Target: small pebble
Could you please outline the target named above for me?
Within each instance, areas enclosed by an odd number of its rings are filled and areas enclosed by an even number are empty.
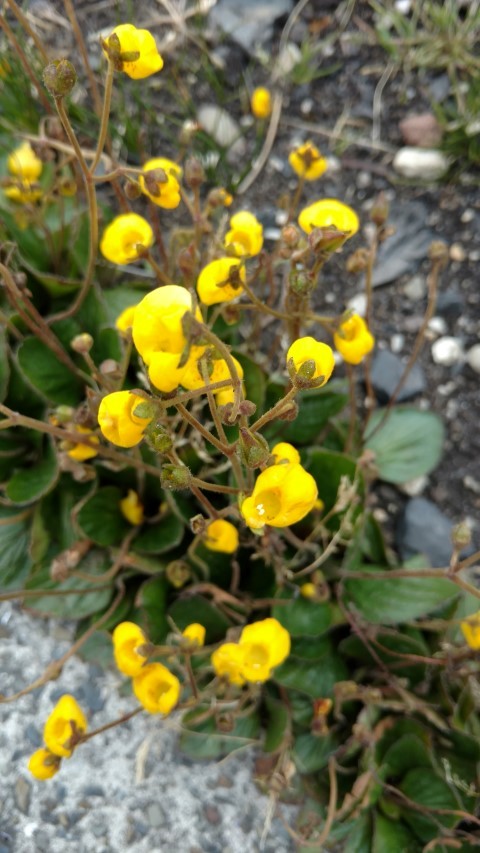
[[[448,329],[447,324],[444,318],[439,316],[434,316],[428,323],[428,330],[437,335],[445,335]]]
[[[305,98],[307,99],[303,100],[300,106],[300,112],[304,115],[308,115],[312,112],[314,105],[314,101],[310,98]]]
[[[429,481],[427,476],[423,475],[406,482],[400,485],[399,487],[402,492],[406,494],[410,497],[415,497],[421,495],[424,491]]]
[[[450,248],[449,254],[452,261],[463,262],[466,258],[466,254],[465,250],[462,245],[458,243],[453,243]]]
[[[463,360],[464,355],[462,347],[458,339],[448,336],[444,336],[436,340],[432,346],[432,355],[433,361],[437,364],[445,366],[452,366]]]
[[[367,306],[367,298],[366,294],[362,292],[355,295],[348,300],[347,304],[347,308],[350,309],[360,316],[365,318]]]
[[[399,333],[392,336],[390,342],[390,348],[393,353],[400,353],[404,346],[405,342],[405,338],[403,334]]]
[[[441,152],[434,149],[421,149],[407,146],[402,148],[395,154],[392,165],[395,171],[407,178],[417,178],[425,181],[436,180],[444,175],[448,170],[450,163],[449,159]]]
[[[470,208],[468,208],[462,213],[461,218],[462,223],[468,223],[472,221],[475,217],[475,211]]]
[[[471,369],[480,374],[480,343],[474,345],[468,350],[466,355],[466,359]]]
[[[419,301],[425,296],[427,288],[425,278],[420,275],[415,275],[403,286],[403,291],[406,296],[413,301]]]

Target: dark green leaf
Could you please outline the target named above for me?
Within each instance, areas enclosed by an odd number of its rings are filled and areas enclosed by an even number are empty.
[[[166,616],[166,605],[168,584],[164,577],[161,576],[157,577],[153,577],[146,581],[140,586],[135,600],[135,604],[141,615],[141,626],[152,643],[160,644],[164,641],[169,630],[169,627]]]
[[[343,661],[334,651],[333,644],[327,643],[324,657],[314,661],[304,660],[290,656],[287,661],[275,670],[274,679],[285,687],[300,691],[314,698],[326,698],[333,695],[333,689],[336,682],[346,680],[348,676],[348,671]]]
[[[110,565],[107,555],[99,551],[90,551],[78,566],[78,570],[96,577],[96,582],[86,578],[70,577],[60,583],[53,581],[50,573],[51,559],[46,560],[32,569],[26,584],[26,590],[51,590],[69,593],[65,595],[46,595],[26,600],[26,607],[42,615],[58,617],[64,619],[81,619],[106,608],[112,596],[112,586],[104,587],[99,578],[109,569]],[[77,592],[67,592],[73,589]]]
[[[448,784],[428,768],[421,767],[410,770],[405,777],[400,787],[403,794],[419,806],[425,806],[425,812],[429,809],[446,810],[457,810],[461,807]],[[439,827],[443,826],[452,828],[459,822],[460,817],[450,814],[445,814],[438,811],[433,813],[431,819],[423,812],[409,809],[405,804],[403,817],[406,822],[424,844],[440,834]]]
[[[282,605],[275,605],[272,609],[272,616],[278,620],[288,631],[293,637],[304,636],[317,636],[327,631],[332,621],[332,611],[331,606],[328,602],[322,603],[311,601],[300,595],[294,597],[284,593],[281,597],[288,598],[288,604]]]
[[[388,749],[383,758],[382,766],[381,770],[382,778],[386,780],[392,777],[400,777],[413,767],[423,766],[432,769],[432,764],[431,753],[424,741],[414,734],[406,734],[401,737]]]
[[[191,597],[180,598],[176,600],[169,610],[169,615],[180,630],[183,631],[186,626],[195,622],[202,624],[206,629],[206,643],[213,643],[224,639],[226,631],[232,625],[227,618],[220,610],[201,596],[196,595]]]
[[[153,525],[145,525],[135,540],[134,546],[134,550],[148,554],[162,554],[172,549],[180,543],[183,537],[184,527],[181,521],[171,513],[158,522]]]
[[[265,739],[263,748],[266,753],[272,753],[278,750],[282,744],[284,744],[289,731],[289,715],[286,706],[281,702],[271,696],[267,696],[265,702],[268,714],[268,721],[266,725]]]
[[[29,381],[47,400],[59,404],[76,406],[84,396],[83,383],[59,360],[57,356],[38,339],[31,337],[24,340],[18,351],[18,359],[20,367]]]
[[[3,402],[7,393],[10,375],[10,369],[8,357],[8,351],[5,328],[1,325],[0,330],[0,402]]]
[[[113,326],[119,315],[127,308],[137,305],[145,295],[145,290],[140,288],[121,287],[111,289],[103,291],[103,297],[106,307],[108,322]]]
[[[292,756],[299,773],[312,773],[320,770],[327,766],[329,757],[338,747],[338,742],[330,735],[319,737],[306,733],[297,736],[295,740]]]
[[[348,579],[345,584],[345,589],[348,596],[367,621],[377,624],[396,624],[416,619],[433,611],[440,605],[458,595],[458,587],[447,579],[434,577],[388,578],[388,572],[383,571],[381,567],[363,566],[364,571],[379,574],[379,578],[368,578]]]
[[[295,445],[309,445],[324,428],[330,419],[340,412],[348,402],[348,396],[339,389],[344,387],[338,386],[339,390],[335,392],[330,384],[328,388],[304,392],[298,397],[299,411],[296,419],[292,422],[276,421],[264,431],[267,438],[291,442]],[[276,403],[275,396],[280,399],[285,390],[283,386],[271,386],[271,398]],[[269,402],[270,406],[274,404]]]
[[[5,591],[22,588],[24,580],[31,566],[31,558],[29,552],[29,539],[31,519],[31,511],[27,510],[20,511],[16,508],[0,506],[0,588]]]
[[[119,504],[123,496],[120,490],[112,486],[108,486],[100,489],[85,501],[77,516],[78,525],[86,537],[103,546],[110,546],[119,544],[130,527],[121,512]]]
[[[399,407],[393,409],[384,424],[374,433],[375,428],[382,420],[384,413],[380,408],[373,414],[368,424],[365,447],[375,453],[375,463],[380,479],[393,483],[403,483],[428,473],[436,467],[441,457],[444,438],[444,428],[441,419],[433,413],[408,407]]]
[[[353,483],[356,470],[356,463],[354,459],[344,454],[331,451],[313,449],[307,452],[305,466],[315,479],[318,485],[319,497],[324,503],[327,512],[333,507],[336,501],[341,478],[345,476]]]
[[[363,811],[355,821],[352,830],[348,836],[343,853],[371,853],[372,826],[371,825],[372,820],[370,811]],[[395,853],[400,853],[400,851],[395,851]],[[393,850],[388,853],[394,853]],[[387,853],[387,849],[383,852]]]
[[[258,716],[254,714],[237,719],[231,732],[227,734],[218,731],[214,718],[211,717],[195,726],[195,718],[198,714],[198,710],[186,714],[183,719],[183,727],[179,742],[180,747],[190,758],[214,760],[254,743],[258,735],[260,725]]]
[[[392,820],[377,812],[375,815],[374,832],[372,849],[372,853],[386,853],[386,851],[395,851],[395,853],[418,853],[418,844],[405,825],[401,822]]]
[[[27,468],[23,468],[16,471],[6,486],[5,491],[7,498],[14,503],[24,505],[34,502],[51,490],[57,482],[59,475],[59,471],[56,451],[52,441],[48,441],[44,448],[44,452],[39,461]]]

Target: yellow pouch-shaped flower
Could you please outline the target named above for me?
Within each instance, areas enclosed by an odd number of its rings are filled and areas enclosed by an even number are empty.
[[[290,636],[287,630],[274,618],[267,619],[247,625],[242,631],[239,642],[239,646],[243,656],[242,665],[242,675],[248,682],[263,682],[270,678],[273,668],[283,662],[289,656],[291,644]]]
[[[145,402],[141,397],[129,391],[119,391],[106,395],[101,401],[98,414],[98,420],[102,434],[110,441],[118,446],[127,448],[135,446],[142,440],[145,429],[151,421],[151,417],[139,417],[134,412],[135,408]]]
[[[149,365],[153,355],[161,352],[180,355],[187,343],[182,324],[182,320],[186,312],[193,312],[192,296],[186,288],[176,285],[164,285],[148,293],[136,307],[133,323],[133,338],[135,346],[147,365]],[[194,313],[197,320],[202,321],[201,311],[197,308]]]
[[[59,757],[45,748],[40,748],[30,756],[28,763],[28,769],[35,778],[42,781],[52,778],[58,772],[61,761]]]
[[[123,515],[131,524],[136,526],[142,524],[144,519],[144,508],[136,491],[129,489],[127,496],[120,501],[120,509]]]
[[[100,250],[103,256],[112,263],[124,265],[139,259],[138,247],[150,248],[154,241],[153,231],[149,223],[140,215],[133,213],[125,213],[118,216],[109,224],[103,233],[100,244]]]
[[[479,611],[460,623],[460,627],[467,644],[472,650],[480,650],[480,611]]]
[[[323,376],[323,381],[319,382],[315,387],[321,387],[326,384],[332,373],[335,365],[334,355],[331,347],[325,343],[317,341],[312,337],[307,336],[298,339],[291,345],[287,353],[287,366],[290,360],[292,360],[295,372],[301,378],[308,381],[318,380]]]
[[[209,524],[205,533],[204,544],[210,550],[230,554],[234,553],[238,549],[239,541],[238,531],[234,525],[228,521],[223,519],[216,519]]]
[[[245,280],[245,268],[234,258],[225,257],[212,261],[201,271],[197,283],[197,290],[201,302],[207,305],[230,301],[240,295],[243,289],[242,285]]]
[[[113,650],[115,662],[119,670],[124,674],[131,677],[137,676],[143,669],[148,658],[138,652],[138,649],[149,642],[142,630],[137,624],[127,621],[119,624],[112,633]]]
[[[43,168],[43,163],[37,156],[33,150],[29,142],[25,141],[8,156],[7,163],[7,167],[10,174],[28,183],[36,181],[41,175]]]
[[[182,174],[182,168],[169,159],[160,157],[151,159],[144,164],[142,168],[144,173],[153,172],[158,169],[162,170],[165,174],[166,180],[151,180],[152,176],[146,179],[145,174],[140,174],[139,179],[139,183],[143,193],[148,196],[153,203],[165,209],[172,209],[177,208],[181,200],[179,180]]]
[[[95,457],[98,453],[98,450],[85,444],[77,444],[69,450],[67,450],[67,455],[76,461],[83,462]],[[75,426],[75,431],[81,434],[88,435],[91,439],[92,444],[100,445],[100,440],[91,429],[81,426]]]
[[[334,343],[337,350],[348,364],[358,365],[363,359],[373,348],[375,343],[375,339],[369,330],[364,319],[358,315],[354,314],[340,324],[337,331],[334,335]]]
[[[274,463],[277,464],[293,463],[300,464],[300,454],[292,445],[286,442],[280,442],[273,447],[271,452],[274,459]]]
[[[322,199],[310,205],[302,210],[299,215],[298,220],[300,227],[308,234],[315,228],[325,229],[333,227],[342,232],[348,232],[348,237],[353,236],[359,229],[359,220],[357,215],[353,209],[339,201],[335,199]]]
[[[181,687],[179,679],[163,665],[159,663],[151,663],[142,668],[141,673],[133,678],[132,685],[135,696],[147,712],[154,714],[159,713],[165,715],[169,714],[176,706],[180,697]]]
[[[328,162],[320,153],[316,146],[312,142],[307,141],[289,154],[289,162],[292,168],[298,176],[306,180],[311,181],[318,179],[328,169]]]
[[[250,101],[250,105],[252,113],[257,119],[264,119],[269,117],[272,111],[272,100],[270,91],[264,87],[256,87],[252,93]]]
[[[187,643],[187,645],[202,647],[205,643],[206,630],[204,626],[199,623],[191,623],[182,631],[182,636]]]
[[[253,529],[259,529],[266,525],[277,527],[286,527],[299,521],[307,515],[313,507],[318,495],[317,485],[313,477],[299,464],[292,464],[274,465],[264,470],[257,478],[252,495],[244,500],[241,507],[241,512],[247,525]]]
[[[117,62],[119,69],[133,79],[143,79],[163,69],[163,60],[157,49],[154,37],[150,31],[145,29],[138,29],[133,25],[128,23],[117,26],[106,40],[111,50],[115,45],[116,39],[118,39],[117,45],[119,49]],[[129,61],[129,54],[139,56]],[[122,55],[126,55],[126,59],[122,59]],[[112,36],[117,38],[112,40]]]
[[[263,246],[263,229],[261,224],[251,212],[247,211],[240,211],[230,218],[230,229],[225,236],[224,245],[232,251],[238,257],[251,257],[259,254]]]
[[[87,721],[85,715],[73,696],[65,694],[60,699],[46,721],[43,734],[45,743],[49,751],[55,755],[62,757],[70,757],[74,748],[74,743],[76,736],[83,733],[87,730]]]
[[[242,673],[243,657],[243,652],[237,643],[225,643],[215,650],[211,656],[211,662],[217,676],[224,678],[230,683],[239,686],[245,685],[245,679]]]

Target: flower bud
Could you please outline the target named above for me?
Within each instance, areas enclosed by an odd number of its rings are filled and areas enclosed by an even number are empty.
[[[387,221],[389,213],[389,204],[384,192],[380,192],[375,200],[370,212],[370,218],[378,227],[382,227]]]
[[[206,528],[207,524],[207,520],[200,513],[190,519],[190,529],[194,535],[199,535],[203,534]]]
[[[132,201],[137,199],[141,196],[142,192],[139,183],[130,179],[129,179],[124,182],[123,189],[125,194],[127,198]]]
[[[453,527],[451,535],[451,539],[454,549],[459,552],[468,547],[471,542],[471,530],[469,526],[466,522],[461,522]]]
[[[298,230],[294,224],[290,224],[282,228],[281,236],[281,240],[283,244],[291,248],[295,248],[298,244],[300,239],[300,234]]]
[[[198,159],[194,157],[187,158],[185,165],[184,173],[186,185],[193,189],[200,187],[205,182],[205,173],[203,167]]]
[[[240,428],[240,435],[238,445],[238,449],[239,455],[243,463],[249,468],[255,469],[267,461],[270,456],[270,450],[267,442],[265,438],[259,434],[255,434],[246,428]]]
[[[289,278],[289,287],[292,292],[299,296],[306,296],[314,290],[315,286],[315,282],[305,270],[300,270],[292,269]]]
[[[81,333],[73,338],[70,343],[71,349],[80,354],[88,354],[94,345],[94,341],[92,336],[88,333]]]
[[[239,413],[244,416],[249,417],[254,415],[256,411],[257,407],[252,401],[248,400],[241,400],[239,407]]]
[[[347,258],[346,267],[347,272],[352,273],[356,273],[363,272],[367,268],[369,252],[364,248],[360,248]]]
[[[159,453],[167,453],[173,448],[173,441],[170,435],[165,428],[159,424],[155,424],[147,429],[146,434],[147,441],[153,449]]]
[[[438,261],[444,263],[448,262],[449,255],[448,248],[446,244],[442,241],[436,240],[430,244],[428,252],[428,256],[431,261]]]
[[[162,487],[169,490],[181,490],[189,488],[192,480],[192,475],[190,469],[186,466],[179,466],[168,463],[162,466],[160,475]]]
[[[60,405],[53,411],[51,420],[55,425],[62,424],[66,424],[71,422],[76,411],[72,407],[65,405]]]
[[[180,589],[187,583],[191,576],[191,569],[187,562],[180,560],[174,560],[167,565],[165,571],[167,579],[176,589]]]
[[[46,66],[43,73],[43,77],[44,85],[52,96],[56,99],[61,99],[71,92],[76,83],[77,75],[73,65],[65,58],[60,60],[55,60]]]
[[[335,251],[342,246],[346,239],[350,236],[349,232],[339,230],[333,227],[315,228],[308,234],[308,242],[313,252],[318,254],[323,253],[329,254]]]
[[[288,422],[295,420],[298,415],[299,407],[295,400],[290,400],[276,417],[280,420]]]
[[[143,172],[143,178],[147,192],[153,196],[159,196],[161,192],[157,184],[165,184],[169,181],[167,175],[164,169],[160,168],[157,168],[149,170]]]

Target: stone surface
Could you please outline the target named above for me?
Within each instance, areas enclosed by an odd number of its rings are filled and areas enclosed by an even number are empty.
[[[471,369],[480,374],[480,343],[476,344],[469,349],[466,355],[466,359]]]
[[[135,708],[133,696],[119,691],[126,679],[109,669],[100,675],[77,657],[69,659],[59,679],[11,704],[0,705],[0,732],[1,820],[0,849],[8,853],[157,853],[189,853],[190,849],[235,853],[260,850],[260,841],[270,805],[253,782],[253,751],[244,751],[221,762],[193,762],[180,753],[176,744],[180,718],[176,715],[163,720],[145,713],[81,745],[72,758],[63,762],[59,774],[47,782],[38,782],[29,775],[26,764],[35,747],[26,731],[41,730],[56,697],[68,692],[78,696],[95,673],[105,704],[96,711],[86,708],[90,729],[99,727]],[[52,659],[64,654],[73,641],[74,627],[64,626],[64,640],[52,637],[53,621],[35,619],[5,601],[0,604],[0,622],[10,635],[0,641],[2,660],[2,693],[9,695],[37,679]],[[279,819],[274,820],[264,848],[280,853],[292,853],[295,847]],[[293,825],[296,809],[281,806],[286,821]],[[230,784],[217,788],[220,773]],[[252,817],[247,827],[241,820],[246,813]]]
[[[209,22],[227,34],[248,53],[253,53],[258,45],[265,44],[272,37],[274,21],[290,13],[294,4],[292,0],[244,0],[240,3],[236,0],[220,0],[209,13]]]
[[[444,176],[448,170],[450,165],[449,159],[440,151],[433,149],[423,149],[406,146],[398,151],[395,155],[393,161],[393,169],[406,178],[415,179],[419,179],[423,181],[434,181]]]
[[[431,348],[433,361],[437,364],[445,366],[452,366],[462,361],[464,357],[463,349],[460,341],[456,338],[449,336],[444,336],[439,338],[433,343]]]
[[[405,364],[394,354],[386,350],[379,350],[374,357],[371,369],[371,381],[379,403],[387,403],[391,397],[405,368]],[[417,362],[410,373],[397,398],[397,402],[406,401],[422,393],[426,386],[424,372]]]
[[[373,277],[373,286],[380,286],[394,281],[404,274],[413,272],[417,269],[419,262],[427,257],[429,247],[433,237],[432,232],[425,224],[427,216],[427,209],[423,203],[416,201],[405,203],[394,208],[389,217],[388,224],[395,229],[395,233],[382,243],[379,250]]]
[[[455,320],[460,317],[465,307],[465,301],[463,296],[458,290],[452,289],[438,293],[435,311],[436,309],[437,314],[448,320]]]
[[[422,148],[430,148],[436,146],[441,142],[442,136],[442,129],[435,116],[431,113],[422,113],[409,116],[399,122],[399,126],[404,142],[409,146],[414,146]]]
[[[400,518],[397,529],[397,546],[403,561],[417,554],[423,554],[427,556],[432,567],[440,567],[448,566],[452,552],[451,534],[454,524],[430,501],[422,497],[415,497],[408,501]]]
[[[424,298],[427,292],[426,282],[424,276],[420,275],[413,276],[404,286],[403,289],[404,294],[412,301],[418,301]]]
[[[204,131],[209,134],[212,138],[219,146],[228,150],[228,157],[242,157],[245,151],[245,142],[242,135],[242,131],[237,121],[224,109],[214,104],[204,104],[199,107],[197,115],[199,123]]]

